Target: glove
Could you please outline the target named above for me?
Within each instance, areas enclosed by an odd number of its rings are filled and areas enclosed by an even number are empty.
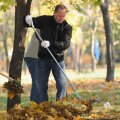
[[[41,42],[41,46],[45,48],[48,48],[50,46],[50,42],[46,40],[45,40]]]
[[[26,23],[30,26],[32,26],[33,22],[31,15],[27,15],[25,18]]]

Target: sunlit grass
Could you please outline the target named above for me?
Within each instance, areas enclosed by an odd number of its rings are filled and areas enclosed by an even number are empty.
[[[106,79],[106,76],[107,72],[106,68],[100,69],[102,68],[99,68],[94,71],[88,70],[81,72],[76,72],[72,70],[72,73],[71,70],[66,70],[66,73],[70,79]],[[120,68],[116,68],[115,71],[115,79],[118,78],[120,78]]]
[[[99,101],[94,105],[94,109],[98,109],[99,110],[103,108],[104,101],[105,103],[106,101],[110,102],[113,107],[119,110],[120,110],[120,105],[119,107],[120,103],[120,91],[119,89],[115,91],[115,94],[116,98],[114,102],[112,97],[114,96],[110,96],[110,92],[101,93],[99,90],[85,91],[78,90],[77,93],[78,94],[80,95],[80,99],[85,99],[89,100],[93,98],[98,97]],[[0,111],[6,110],[6,107],[7,97],[4,93],[4,95],[0,96]],[[30,99],[28,95],[23,94],[21,97],[21,105],[26,106],[28,106],[30,101]],[[50,101],[54,101],[55,100],[55,96],[54,92],[50,94],[49,95],[49,99]],[[76,98],[76,94],[74,92],[70,94],[68,94],[69,99],[70,98]]]
[[[6,110],[7,97],[7,96],[4,92],[1,96],[0,94],[0,112],[2,110]]]

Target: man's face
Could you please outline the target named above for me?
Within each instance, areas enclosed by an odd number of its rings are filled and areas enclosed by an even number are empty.
[[[54,12],[54,17],[56,22],[58,23],[62,23],[65,19],[66,13],[66,9],[60,9],[56,12]]]

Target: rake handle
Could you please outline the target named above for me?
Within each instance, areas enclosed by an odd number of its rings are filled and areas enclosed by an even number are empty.
[[[1,75],[13,81],[14,79],[0,72],[0,76]]]

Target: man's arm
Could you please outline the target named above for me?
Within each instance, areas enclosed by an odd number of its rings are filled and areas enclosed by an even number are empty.
[[[28,15],[24,17],[23,22],[25,27],[32,27],[32,23],[34,26],[34,27],[40,29],[43,25],[45,20],[45,16],[33,17],[30,16],[32,15]]]
[[[72,27],[71,26],[67,26],[65,30],[64,29],[64,34],[62,40],[60,41],[56,41],[53,43],[54,47],[58,49],[58,51],[62,51],[68,48],[70,45],[71,40],[72,36]]]

